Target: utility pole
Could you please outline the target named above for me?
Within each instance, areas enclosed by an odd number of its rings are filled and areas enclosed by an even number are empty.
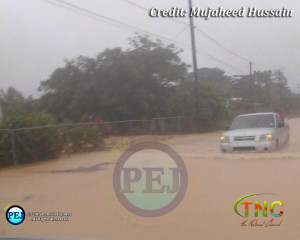
[[[250,101],[251,107],[250,107],[252,111],[253,105],[253,84],[252,69],[252,63],[251,61],[249,62],[250,66]]]
[[[191,34],[192,52],[193,60],[194,78],[194,85],[195,97],[196,105],[195,103],[196,120],[197,132],[200,132],[200,111],[199,106],[200,108],[199,99],[199,78],[198,73],[196,49],[195,34],[194,20],[193,17],[190,16],[190,30]],[[188,0],[189,5],[189,9],[193,8],[192,7],[192,0]]]

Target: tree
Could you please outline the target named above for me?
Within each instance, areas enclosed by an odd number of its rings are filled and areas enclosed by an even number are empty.
[[[10,103],[23,103],[25,100],[21,92],[12,87],[10,87],[6,90],[8,91],[1,90],[0,92],[0,96],[5,102]]]
[[[228,118],[228,112],[225,106],[225,102],[223,98],[219,93],[219,89],[216,89],[206,82],[200,82],[199,86],[200,106],[200,117],[202,130],[212,129],[219,126],[221,121]],[[177,116],[179,115],[193,117],[195,116],[195,98],[193,93],[194,91],[194,84],[192,78],[187,78],[180,83],[176,88],[176,90],[170,99],[168,108],[170,112],[169,113],[170,116]]]
[[[250,105],[251,97],[255,103],[261,104],[264,109],[268,111],[272,111],[276,108],[281,108],[285,112],[289,112],[294,109],[299,107],[296,107],[295,98],[294,94],[291,92],[287,85],[287,79],[282,72],[279,70],[274,72],[270,71],[257,71],[253,72],[252,83],[249,75],[241,75],[235,80],[233,85],[233,89],[235,96],[244,98]]]
[[[67,61],[64,67],[56,69],[49,79],[41,83],[40,89],[44,92],[41,102],[41,108],[45,109],[55,115],[60,121],[64,119],[70,119],[77,122],[83,114],[90,114],[100,116],[106,120],[145,119],[156,117],[164,116],[168,97],[173,92],[176,85],[182,79],[186,76],[187,69],[187,65],[181,61],[178,55],[180,51],[173,45],[166,46],[159,41],[152,41],[144,36],[138,36],[130,40],[131,47],[124,52],[121,48],[107,49],[102,52],[95,58],[90,58],[81,56],[74,60]]]
[[[3,110],[3,114],[4,116],[11,113],[13,111],[19,110],[25,107],[26,100],[20,91],[12,87],[9,87],[6,91],[2,89],[0,91],[0,95],[1,103]]]
[[[223,96],[225,96],[229,97],[231,94],[232,82],[232,78],[228,76],[226,76],[224,71],[220,69],[216,68],[200,68],[198,70],[200,81],[200,82],[204,82],[211,86],[213,88],[220,92]]]

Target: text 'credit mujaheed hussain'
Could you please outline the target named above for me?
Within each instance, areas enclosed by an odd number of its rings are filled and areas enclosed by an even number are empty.
[[[248,7],[250,8],[243,7],[239,9],[225,9],[221,7],[214,9],[210,7],[206,8],[192,8],[188,10],[183,8],[175,7],[170,8],[172,9],[162,9],[154,7],[149,10],[150,17],[196,17],[203,18],[207,20],[211,18],[222,18],[233,17],[240,18],[244,17],[253,18],[291,18],[293,15],[293,10],[284,7],[280,9],[260,9],[253,7]]]

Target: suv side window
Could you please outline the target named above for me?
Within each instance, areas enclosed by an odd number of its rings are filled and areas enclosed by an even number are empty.
[[[279,115],[277,113],[276,115],[276,122],[277,122],[276,126],[278,127],[279,124],[282,124],[282,121]]]

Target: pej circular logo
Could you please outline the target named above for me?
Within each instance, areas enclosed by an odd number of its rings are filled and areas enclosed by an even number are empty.
[[[16,205],[12,205],[14,206],[10,206],[6,211],[6,219],[8,222],[9,223],[13,225],[18,225],[22,223],[25,219],[25,213],[24,209],[20,206]]]
[[[143,142],[132,146],[123,153],[117,162],[113,174],[113,183],[115,193],[118,199],[125,208],[136,215],[149,218],[162,216],[168,213],[177,207],[182,200],[186,192],[188,184],[188,175],[186,167],[182,159],[175,150],[165,144],[156,142]]]

